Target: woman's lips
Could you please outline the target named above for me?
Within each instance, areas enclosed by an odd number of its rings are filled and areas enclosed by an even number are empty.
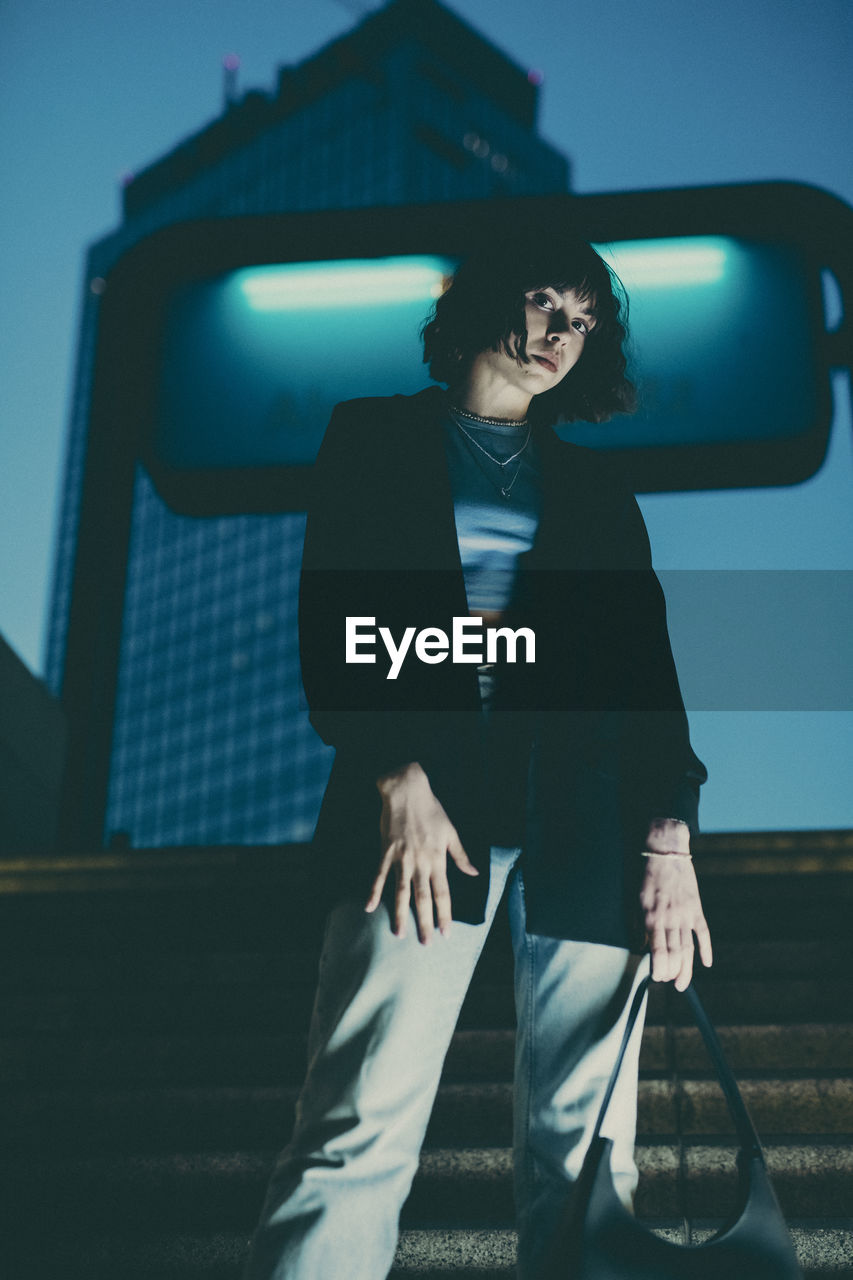
[[[552,358],[533,353],[536,360],[551,372],[557,372],[558,366],[556,362]]]

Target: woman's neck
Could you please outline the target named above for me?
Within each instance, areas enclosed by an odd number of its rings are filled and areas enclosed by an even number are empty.
[[[527,418],[532,397],[520,389],[497,377],[490,377],[488,372],[472,370],[466,379],[456,386],[450,388],[451,403],[462,410],[478,416],[509,421],[521,421]]]

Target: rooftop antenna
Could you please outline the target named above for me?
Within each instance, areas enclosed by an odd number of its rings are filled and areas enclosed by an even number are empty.
[[[240,62],[239,55],[230,52],[223,57],[223,106],[226,111],[236,103],[238,94],[237,79]]]

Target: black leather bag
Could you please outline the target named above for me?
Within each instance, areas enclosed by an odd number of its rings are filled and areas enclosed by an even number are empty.
[[[598,1118],[593,1138],[552,1253],[546,1280],[803,1280],[794,1248],[768,1175],[759,1140],[713,1027],[692,985],[684,993],[717,1070],[738,1135],[739,1204],[730,1221],[706,1243],[688,1247],[662,1239],[632,1217],[615,1194],[610,1168],[612,1143],[600,1131],[648,983],[647,979],[636,992],[622,1044]]]

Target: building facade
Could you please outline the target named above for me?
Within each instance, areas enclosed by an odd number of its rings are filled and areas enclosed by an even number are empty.
[[[536,134],[538,77],[519,68],[436,0],[393,0],[305,62],[281,70],[274,94],[251,92],[228,106],[220,118],[126,183],[122,225],[89,249],[57,550],[46,668],[50,688],[62,690],[80,499],[84,473],[100,298],[109,269],[129,247],[162,226],[201,217],[350,208],[564,192],[569,188],[568,162]],[[312,731],[302,704],[296,634],[296,599],[304,514],[199,518],[177,515],[165,505],[141,466],[136,476],[104,838],[145,846],[293,842],[310,838],[332,755]]]

